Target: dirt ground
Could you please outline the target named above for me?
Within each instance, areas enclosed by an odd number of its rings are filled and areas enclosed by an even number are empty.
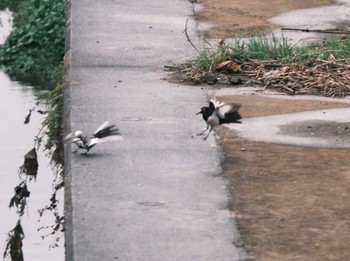
[[[303,261],[324,260],[350,260],[349,242],[350,238],[350,171],[349,150],[339,149],[313,148],[274,144],[246,140],[241,138],[231,130],[222,125],[216,128],[217,138],[223,149],[226,160],[223,166],[224,173],[230,182],[230,208],[235,213],[244,248],[253,260],[273,260],[280,261],[299,260]],[[253,31],[275,27],[265,20],[287,10],[317,6],[331,3],[331,1],[303,0],[292,1],[286,0],[258,1],[220,0],[199,0],[205,9],[198,15],[198,19],[211,22],[217,25],[207,32],[207,37],[220,38],[243,30]],[[250,117],[329,108],[348,107],[346,103],[339,103],[271,98],[253,95],[219,97],[219,100],[226,102],[238,102],[242,104],[241,112],[243,117]],[[333,137],[339,126],[331,124],[317,130],[322,137]],[[300,125],[293,130],[289,129],[280,130],[302,136],[306,129],[313,126],[304,126]],[[345,135],[349,136],[348,125],[342,127]]]
[[[259,32],[263,30],[276,28],[276,26],[267,22],[267,19],[287,11],[330,4],[334,1],[328,0],[265,0],[253,0],[249,1],[235,0],[197,0],[196,2],[204,6],[204,10],[198,13],[196,18],[200,21],[209,22],[215,26],[205,33],[205,35],[210,38],[216,38],[220,39],[224,37],[229,37],[237,33],[244,32]]]
[[[348,242],[350,238],[350,174],[349,150],[312,148],[272,144],[261,142],[250,141],[240,138],[228,128],[221,126],[217,128],[218,139],[225,153],[224,172],[230,182],[229,190],[232,197],[230,201],[231,210],[235,212],[244,247],[248,254],[256,260],[309,260],[350,260],[350,253],[348,249]],[[242,104],[242,117],[250,117],[328,108],[348,107],[348,104],[314,101],[277,99],[248,95],[244,96],[233,96],[219,97],[222,102],[238,102]],[[333,129],[329,128],[329,136],[337,130],[335,125]]]

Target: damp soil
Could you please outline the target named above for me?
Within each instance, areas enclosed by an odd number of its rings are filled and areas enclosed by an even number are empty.
[[[350,236],[350,166],[348,149],[317,148],[265,143],[244,139],[230,129],[220,125],[216,129],[216,137],[224,152],[226,160],[223,164],[224,174],[229,181],[229,206],[234,213],[244,248],[251,260],[274,260],[278,261],[301,260],[350,260],[349,244]],[[218,39],[242,32],[250,34],[259,33],[263,30],[273,29],[278,26],[269,23],[268,19],[286,11],[332,4],[330,0],[299,0],[295,1],[283,0],[262,1],[258,0],[247,1],[231,0],[197,0],[205,8],[195,16],[199,21],[208,22],[214,26],[204,33],[205,37]],[[349,107],[348,103],[272,98],[254,95],[242,95],[240,96],[223,96],[218,99],[224,102],[238,102],[242,104],[241,113],[244,118],[323,109]],[[300,122],[283,127],[279,130],[287,135],[303,137],[312,134],[324,138],[350,140],[349,125],[344,123],[310,121],[312,122]]]
[[[320,148],[305,147],[277,144],[249,140],[239,137],[232,129],[219,125],[216,129],[216,137],[225,155],[223,166],[224,174],[229,182],[229,206],[235,217],[244,248],[248,256],[248,260],[278,261],[301,260],[350,260],[349,244],[350,236],[350,166],[348,149]],[[262,1],[258,0],[247,1],[231,0],[196,0],[204,7],[195,17],[201,22],[207,22],[214,25],[203,34],[208,38],[219,39],[243,32],[250,35],[277,28],[277,25],[269,23],[268,19],[287,11],[331,4],[335,1],[323,0],[299,0],[295,1],[283,0]],[[242,104],[241,113],[244,118],[335,108],[350,107],[346,103],[264,97],[260,95],[218,96],[222,102],[238,102]],[[307,137],[311,135],[325,139],[340,139],[346,142],[350,141],[349,124],[330,121],[300,121],[281,127],[280,132],[287,135],[299,137]]]
[[[285,260],[350,260],[350,254],[348,250],[348,243],[350,239],[350,163],[348,159],[350,151],[346,149],[318,148],[273,144],[248,140],[241,138],[230,129],[220,125],[217,129],[217,139],[223,148],[226,160],[223,166],[224,172],[229,181],[230,207],[235,214],[243,245],[249,256],[254,260]],[[291,100],[250,95],[220,97],[219,101],[230,102],[238,102],[242,104],[241,112],[244,118],[321,109],[349,107],[346,103],[303,100]],[[330,122],[316,122],[301,122],[282,128],[281,131],[295,136],[308,135],[311,129],[317,135],[324,138],[340,135],[349,140],[350,134],[348,130],[349,124]]]
[[[196,18],[200,21],[209,23],[213,26],[203,34],[207,37],[219,39],[232,36],[238,33],[256,34],[262,31],[277,28],[277,26],[268,22],[267,20],[284,12],[299,9],[328,5],[334,2],[329,0],[296,0],[292,1],[288,0],[272,0],[268,1],[254,0],[250,1],[232,0],[197,0],[196,2],[203,6],[203,10],[196,14]]]

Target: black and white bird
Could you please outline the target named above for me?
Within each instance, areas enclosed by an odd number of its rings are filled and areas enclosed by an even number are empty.
[[[105,121],[94,133],[92,136],[88,137],[89,136],[84,136],[83,132],[79,130],[71,133],[66,136],[65,141],[67,141],[71,140],[71,142],[77,146],[77,148],[74,152],[80,149],[86,150],[86,152],[82,154],[85,155],[97,144],[109,141],[118,141],[123,140],[123,138],[120,134],[118,129],[113,125],[109,125],[109,121]]]
[[[237,103],[223,104],[225,103],[217,101],[216,96],[209,101],[209,107],[202,107],[200,111],[196,114],[202,114],[203,120],[207,123],[207,128],[202,132],[196,135],[203,135],[210,127],[210,129],[204,140],[206,140],[211,132],[215,126],[227,123],[241,123],[242,116],[239,112],[241,105]]]

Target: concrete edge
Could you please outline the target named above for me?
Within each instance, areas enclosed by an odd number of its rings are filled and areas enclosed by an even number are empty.
[[[72,179],[71,166],[71,153],[70,155],[71,147],[69,142],[64,147],[64,221],[65,251],[65,260],[74,261],[73,232],[73,219],[72,196],[72,191],[71,184]],[[69,133],[71,128],[70,115],[71,114],[70,107],[70,96],[71,74],[71,55],[72,57],[71,48],[71,18],[72,20],[71,11],[72,6],[71,1],[73,0],[65,0],[65,9],[66,25],[65,32],[65,53],[63,65],[64,66],[63,93],[63,99],[64,107],[63,116],[64,134]]]

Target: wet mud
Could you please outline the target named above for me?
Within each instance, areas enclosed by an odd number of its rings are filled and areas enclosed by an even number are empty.
[[[252,137],[242,137],[243,127],[228,128],[220,125],[216,130],[216,137],[224,152],[226,160],[223,164],[224,174],[229,181],[229,205],[237,222],[242,241],[242,245],[252,260],[309,260],[350,260],[350,254],[348,250],[348,242],[350,238],[349,204],[350,200],[350,177],[349,148],[335,148],[328,144],[324,147],[313,146],[312,141],[306,146],[268,142]],[[328,1],[316,0],[296,1],[280,0],[272,1],[202,0],[197,2],[204,8],[196,14],[199,23],[207,22],[213,26],[202,33],[208,38],[219,39],[243,32],[252,34],[281,27],[280,21],[285,21],[285,16],[280,15],[293,10],[335,4],[330,10],[342,11],[343,1]],[[241,111],[243,118],[253,122],[255,117],[261,117],[287,114],[279,118],[288,117],[289,113],[294,113],[350,107],[341,99],[330,101],[311,99],[283,99],[283,96],[273,98],[260,95],[228,95],[230,91],[215,91],[220,101],[242,103]],[[323,119],[303,119],[296,116],[293,120],[275,125],[276,132],[267,132],[260,136],[284,136],[291,139],[331,141],[332,144],[349,144],[350,134],[348,122],[340,121],[331,118]],[[350,23],[343,19],[331,24],[339,29],[348,29]],[[318,27],[324,25],[317,15],[318,10],[313,10],[313,21]],[[291,38],[298,39],[311,36],[296,32]],[[255,133],[260,134],[259,126],[256,127]],[[304,10],[300,19],[305,20]],[[332,17],[339,17],[332,11]],[[294,13],[287,13],[291,18]],[[238,93],[233,88],[231,93]]]
[[[214,1],[208,0],[200,0],[196,2],[204,7],[197,15],[197,19],[201,22],[211,23],[212,27],[204,33],[207,37],[220,39],[226,37],[230,37],[238,33],[258,33],[264,30],[269,30],[277,28],[278,26],[268,21],[268,19],[287,11],[312,7],[316,7],[330,4],[335,1],[325,0],[299,0],[295,1],[283,0],[261,1],[257,0],[251,1],[229,0],[218,0]]]
[[[350,238],[349,206],[350,196],[350,165],[348,161],[349,149],[320,148],[270,143],[240,137],[239,133],[227,127],[221,126],[217,130],[217,138],[224,150],[226,160],[223,166],[225,176],[229,179],[230,207],[236,217],[243,244],[249,256],[254,260],[325,260],[350,260],[347,243]],[[336,108],[347,108],[349,104],[338,102],[328,102],[313,100],[290,100],[251,95],[242,95],[238,96],[224,96],[219,99],[226,102],[240,102],[242,106],[242,117],[250,119],[259,116],[308,111]],[[324,139],[332,138],[343,139],[346,143],[350,138],[350,134],[348,130],[348,123],[341,123],[334,121],[297,121],[289,124],[280,126],[280,132],[288,136],[309,137],[314,135]],[[259,126],[256,126],[256,132],[259,132]]]

